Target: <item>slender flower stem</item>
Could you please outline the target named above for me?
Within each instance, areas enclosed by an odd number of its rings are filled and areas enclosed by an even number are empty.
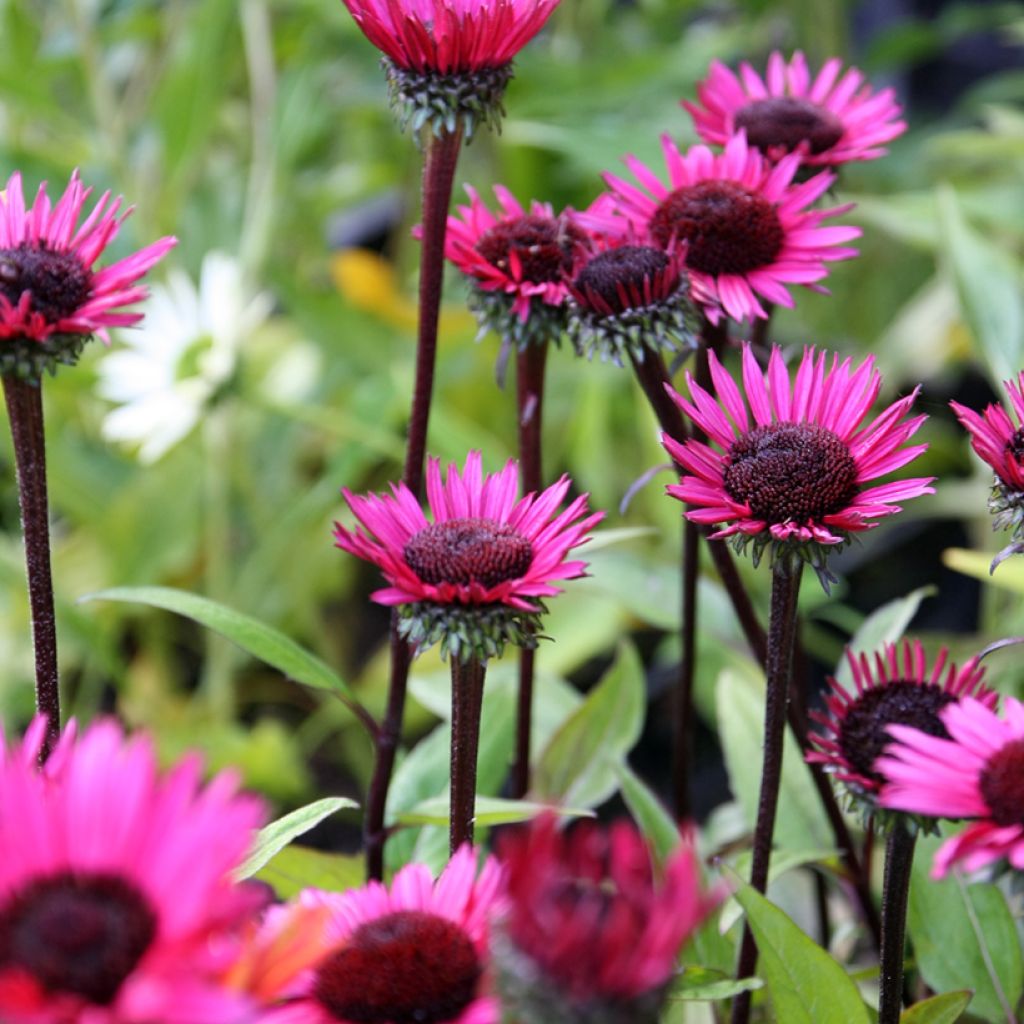
[[[905,934],[909,889],[916,839],[901,821],[893,825],[887,840],[883,882],[879,1024],[898,1024],[902,1009]]]
[[[415,496],[422,491],[428,424],[432,396],[443,279],[445,236],[455,170],[462,139],[461,128],[439,136],[431,135],[426,143],[422,187],[422,228],[417,350],[414,389],[408,434],[403,481]],[[391,619],[391,665],[386,712],[377,735],[374,770],[367,798],[364,831],[368,878],[379,880],[383,874],[383,849],[387,834],[384,824],[387,796],[404,714],[404,706],[412,651],[397,633],[397,614]]]
[[[55,617],[51,570],[44,425],[41,382],[31,383],[13,375],[4,375],[3,384],[13,443],[26,562],[35,662],[36,711],[47,716],[47,729],[40,753],[40,762],[45,761],[60,733],[60,706]]]
[[[486,664],[475,656],[464,662],[454,655],[451,660],[452,694],[450,793],[450,852],[454,854],[457,849],[466,842],[473,843],[477,766],[483,691]]]
[[[803,563],[798,560],[793,568],[780,561],[773,567],[771,608],[766,669],[766,700],[762,778],[755,829],[750,884],[762,894],[766,891],[772,843],[781,779],[786,712],[796,636],[797,617],[796,612]],[[744,929],[736,977],[741,979],[753,975],[758,951],[748,923]],[[750,1012],[750,992],[735,997],[732,1011],[731,1024],[747,1024]]]
[[[542,411],[548,342],[531,343],[517,352],[517,419],[520,469],[523,493],[540,492],[543,486],[542,439]],[[511,790],[513,798],[523,798],[530,787],[531,722],[532,715],[535,650],[525,647],[520,649],[516,744]]]

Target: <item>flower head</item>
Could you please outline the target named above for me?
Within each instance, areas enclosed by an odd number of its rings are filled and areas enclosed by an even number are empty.
[[[695,146],[683,155],[668,135],[661,139],[668,172],[668,184],[632,155],[624,160],[643,188],[606,173],[616,214],[590,218],[594,227],[616,234],[616,217],[623,218],[641,235],[662,248],[686,242],[685,262],[694,296],[714,323],[720,319],[722,310],[736,321],[768,317],[761,300],[787,307],[795,305],[787,287],[791,284],[814,285],[828,274],[824,263],[856,256],[857,250],[840,245],[860,235],[859,229],[851,226],[820,226],[825,218],[844,212],[850,208],[808,209],[836,180],[830,172],[821,173],[798,185],[792,182],[800,166],[800,154],[792,154],[773,165],[749,145],[742,132],[730,139],[723,153],[715,155],[704,145]]]
[[[139,330],[121,336],[125,347],[111,352],[98,363],[99,394],[119,405],[104,418],[103,435],[109,439],[139,444],[140,461],[153,463],[189,433],[235,372],[241,347],[270,313],[270,297],[264,294],[253,297],[246,290],[240,265],[226,253],[212,252],[204,257],[198,290],[190,278],[180,270],[172,273],[166,286],[156,286],[146,306],[146,321]]]
[[[998,717],[990,702],[968,697],[945,708],[939,715],[949,735],[937,737],[908,726],[892,726],[889,731],[894,741],[874,766],[885,780],[879,801],[885,807],[942,818],[967,818],[978,819],[964,831],[946,841],[936,854],[932,874],[939,879],[958,863],[970,872],[1005,858],[1015,870],[1024,870],[1024,704],[1009,696],[1005,701],[1005,718]]]
[[[492,213],[471,186],[466,189],[471,202],[449,217],[444,255],[471,281],[470,305],[484,330],[494,330],[500,337],[513,339],[519,346],[559,339],[565,321],[564,306],[568,290],[564,279],[573,266],[579,250],[590,245],[586,232],[576,225],[571,209],[556,215],[550,204],[532,201],[528,212],[503,185],[494,187],[500,210],[499,214]]]
[[[892,746],[891,725],[911,726],[933,736],[949,737],[940,715],[944,708],[969,695],[993,707],[998,695],[983,684],[984,669],[974,657],[960,667],[948,661],[948,650],[943,646],[931,667],[920,641],[889,644],[872,659],[866,654],[846,653],[853,684],[849,689],[832,677],[826,701],[828,713],[810,712],[821,731],[810,735],[816,750],[807,754],[806,760],[823,764],[871,811],[875,810],[883,779],[875,767],[877,759]]]
[[[436,130],[453,131],[460,122],[470,135],[478,122],[496,120],[501,111],[501,99],[511,74],[511,63],[516,54],[539,32],[560,0],[342,0],[369,41],[385,54],[385,64],[393,99],[404,108],[404,119],[411,120],[414,130],[429,122]]]
[[[256,888],[232,883],[230,874],[244,858],[263,813],[258,801],[235,794],[236,780],[224,774],[202,788],[198,759],[188,757],[163,777],[158,774],[154,750],[148,738],[126,739],[117,725],[106,720],[90,727],[79,739],[68,729],[41,772],[34,764],[42,731],[33,729],[24,743],[3,751],[0,766],[0,1018],[8,1024],[145,1024],[158,1020],[167,1024],[231,1024],[248,1019],[249,1001],[227,990],[218,980],[237,951],[238,932],[265,900]]]
[[[378,565],[390,585],[371,595],[380,604],[403,606],[402,628],[407,639],[423,649],[440,640],[443,651],[474,653],[483,658],[500,654],[506,641],[534,647],[536,619],[543,610],[542,599],[561,592],[553,582],[582,576],[587,563],[566,558],[571,549],[587,541],[587,532],[603,517],[603,513],[587,514],[587,495],[578,496],[563,512],[555,514],[571,484],[566,476],[542,492],[518,498],[518,464],[511,459],[499,473],[483,476],[479,451],[468,454],[463,472],[452,464],[442,484],[440,461],[428,459],[427,496],[433,521],[429,521],[405,484],[392,485],[392,495],[356,496],[346,489],[341,492],[360,525],[353,531],[335,523],[336,546]]]
[[[859,70],[851,67],[841,74],[842,60],[830,58],[812,80],[804,55],[797,50],[788,63],[777,50],[768,59],[767,73],[763,79],[747,62],[740,65],[739,76],[717,60],[712,62],[707,79],[697,87],[699,104],[682,101],[682,106],[692,115],[698,135],[707,143],[725,145],[738,131],[745,131],[748,142],[774,161],[796,150],[804,164],[833,166],[848,162],[875,159],[885,154],[884,146],[907,130],[892,88],[874,93]]]
[[[135,284],[177,241],[168,236],[105,268],[95,269],[95,263],[116,236],[130,209],[119,215],[122,198],[111,200],[109,191],[100,198],[82,224],[77,224],[92,190],[83,186],[76,171],[54,207],[42,184],[31,207],[26,208],[20,173],[13,174],[0,194],[0,374],[16,374],[37,381],[45,369],[53,372],[59,363],[74,364],[91,335],[98,334],[106,341],[108,327],[134,325],[144,314],[120,309],[145,297],[145,289]]]
[[[298,971],[278,973],[278,996],[284,1000],[280,1009],[269,1012],[265,1021],[292,1024],[499,1024],[500,1011],[497,1000],[489,994],[489,920],[502,901],[502,873],[496,861],[489,858],[477,878],[475,852],[467,845],[459,849],[436,882],[423,864],[409,864],[398,872],[389,888],[378,882],[341,894],[305,890],[298,898],[303,912],[316,908],[322,915],[298,921],[293,909],[270,916],[261,941],[266,949],[279,948]],[[297,924],[317,934],[306,936],[305,947],[322,944],[323,952],[310,966],[306,955],[294,956],[297,944],[293,933]],[[264,959],[264,965],[272,971],[274,964]]]
[[[971,444],[976,453],[993,469],[996,478],[988,505],[994,517],[994,529],[1011,529],[1014,540],[1024,540],[1024,371],[1014,380],[1003,382],[1009,395],[1016,423],[1001,405],[989,404],[981,414],[956,402],[950,403],[961,423],[971,435]]]
[[[634,826],[627,821],[615,822],[607,832],[591,822],[582,822],[567,833],[559,830],[553,816],[545,816],[520,830],[503,835],[497,851],[508,875],[508,908],[496,927],[495,956],[504,1003],[523,1024],[557,1020],[573,1023],[598,1020],[628,1022],[648,1019],[661,1003],[666,983],[673,974],[680,949],[718,901],[701,889],[697,860],[688,842],[669,858],[660,875],[653,870],[650,851]]]
[[[857,368],[834,355],[829,367],[825,353],[806,348],[792,384],[778,347],[773,347],[766,374],[762,372],[749,345],[744,345],[742,359],[743,394],[711,351],[708,360],[718,402],[687,373],[690,401],[668,389],[674,401],[711,443],[662,437],[666,448],[685,473],[679,484],[668,486],[668,493],[692,506],[686,514],[691,521],[709,525],[721,524],[714,537],[735,537],[740,550],[753,541],[755,564],[769,545],[773,557],[800,557],[812,563],[824,583],[830,578],[825,567],[829,549],[849,541],[850,535],[877,526],[876,520],[902,511],[894,502],[933,492],[930,478],[914,478],[873,486],[864,485],[909,463],[928,447],[924,444],[902,447],[927,417],[905,419],[918,390],[887,407],[873,422],[863,425],[880,390],[881,378],[870,356]]]

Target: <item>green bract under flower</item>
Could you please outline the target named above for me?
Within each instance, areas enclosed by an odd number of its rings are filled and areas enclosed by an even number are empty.
[[[465,663],[475,659],[482,662],[501,656],[508,644],[526,649],[534,649],[539,645],[541,617],[547,611],[541,604],[536,612],[527,612],[503,605],[469,606],[420,603],[400,606],[398,630],[401,636],[419,652],[439,644],[442,658],[452,657]]]

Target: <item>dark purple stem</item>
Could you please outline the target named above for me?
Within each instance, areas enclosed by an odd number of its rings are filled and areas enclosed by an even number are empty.
[[[542,449],[542,411],[548,342],[528,343],[517,352],[517,420],[520,468],[523,493],[540,492],[543,486]],[[521,647],[519,654],[519,689],[518,693],[516,746],[512,777],[511,796],[519,800],[528,792],[530,783],[531,727],[532,712],[535,650]]]
[[[796,611],[803,563],[798,561],[794,568],[779,562],[773,567],[771,607],[766,668],[766,698],[762,778],[754,836],[750,885],[762,895],[766,890],[782,770],[783,744],[797,623]],[[737,979],[752,976],[756,965],[757,951],[752,931],[747,923],[744,930],[737,970]],[[750,992],[744,992],[734,999],[731,1024],[747,1024],[750,1012]]]
[[[905,936],[909,889],[916,839],[902,823],[897,821],[891,828],[886,846],[882,899],[881,962],[879,1016],[879,1024],[898,1024],[902,1012]]]
[[[45,761],[60,735],[60,705],[55,616],[51,569],[44,426],[41,383],[31,383],[13,375],[4,375],[3,384],[13,443],[26,562],[35,663],[36,710],[47,717],[47,729],[40,751],[40,762]]]
[[[452,855],[464,843],[473,841],[477,768],[483,689],[486,667],[484,662],[474,656],[464,663],[454,654],[451,659],[452,699],[450,785],[450,851]]]

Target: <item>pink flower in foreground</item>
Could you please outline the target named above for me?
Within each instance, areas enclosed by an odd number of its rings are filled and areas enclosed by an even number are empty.
[[[508,63],[543,27],[560,0],[342,0],[369,41],[400,67],[423,72],[459,73],[499,67]]]
[[[501,1014],[497,1000],[489,992],[489,918],[502,901],[502,872],[494,859],[488,859],[477,878],[475,853],[468,844],[459,849],[435,883],[428,869],[422,864],[409,864],[398,872],[389,888],[378,882],[341,894],[305,890],[298,899],[303,908],[321,910],[324,916],[304,923],[319,932],[317,939],[327,950],[315,964],[282,981],[277,1007],[271,1006],[263,1019],[269,1024],[404,1024],[421,1021],[427,1024],[498,1024]],[[270,916],[262,942],[272,948],[275,933],[286,936],[280,947],[291,958],[297,943],[286,934],[297,925],[294,911],[277,912]],[[268,970],[275,969],[271,962],[263,960]]]
[[[83,187],[76,171],[55,207],[41,184],[31,208],[26,208],[20,173],[13,174],[0,195],[0,354],[14,341],[29,342],[44,348],[47,341],[69,335],[80,344],[94,333],[107,340],[107,328],[133,325],[142,319],[142,312],[127,312],[122,309],[146,297],[147,291],[135,283],[177,243],[168,236],[107,267],[96,269],[95,263],[115,237],[131,209],[119,214],[122,198],[111,200],[109,191],[99,199],[82,224],[77,223],[93,190]]]
[[[740,134],[730,139],[722,155],[700,144],[682,154],[668,135],[661,138],[668,174],[667,184],[633,155],[624,159],[641,188],[611,174],[603,175],[611,191],[615,215],[598,214],[588,219],[595,229],[619,234],[622,217],[637,231],[661,247],[685,243],[685,261],[694,298],[706,307],[706,314],[717,323],[721,310],[737,321],[768,317],[761,300],[787,307],[795,305],[787,287],[792,284],[813,285],[827,276],[826,262],[854,257],[858,251],[841,245],[861,235],[858,228],[844,225],[820,226],[825,218],[848,211],[849,206],[823,209],[808,208],[826,193],[836,178],[831,172],[822,172],[799,185],[792,182],[801,164],[799,153],[785,157],[774,166]]]
[[[1005,719],[980,700],[967,698],[942,710],[941,717],[950,738],[938,738],[904,725],[889,728],[894,742],[874,766],[886,781],[879,800],[884,807],[942,818],[971,818],[980,819],[939,847],[931,872],[934,878],[944,877],[955,864],[970,872],[1005,858],[1016,870],[1024,870],[1024,704],[1009,696],[1005,701]]]
[[[989,404],[981,414],[956,402],[950,403],[961,423],[970,432],[972,449],[993,469],[997,479],[988,505],[994,516],[994,527],[998,529],[1012,528],[1014,537],[1024,534],[1024,371],[1014,380],[1003,382],[1009,395],[1016,423],[1000,404]]]
[[[811,716],[822,730],[809,736],[817,749],[807,754],[806,761],[821,763],[841,781],[873,805],[884,779],[874,767],[877,760],[893,743],[887,728],[892,725],[912,726],[933,736],[949,737],[940,717],[943,709],[968,695],[994,707],[998,695],[983,684],[984,670],[977,658],[971,658],[961,667],[948,661],[948,650],[943,646],[930,668],[921,641],[904,641],[901,645],[889,644],[872,659],[866,654],[854,655],[849,649],[846,655],[854,685],[849,689],[833,678],[826,699],[828,714],[812,711]]]
[[[4,750],[0,767],[0,1018],[7,1024],[228,1024],[250,1020],[250,1001],[228,991],[218,980],[236,954],[239,931],[265,901],[258,888],[232,883],[230,873],[241,864],[264,813],[258,800],[236,794],[236,780],[225,773],[202,787],[199,761],[191,756],[161,777],[151,741],[143,737],[126,738],[113,721],[95,723],[76,741],[73,728],[66,731],[42,772],[34,764],[42,734],[39,719],[23,744]]]
[[[804,54],[797,51],[788,63],[777,50],[770,55],[764,79],[747,62],[740,65],[739,76],[717,60],[712,62],[707,79],[696,87],[700,103],[681,102],[692,116],[699,136],[708,143],[724,145],[740,130],[746,131],[747,140],[774,161],[797,149],[803,163],[810,165],[832,165],[878,158],[887,152],[883,146],[906,131],[906,123],[900,119],[901,109],[890,87],[874,93],[859,70],[851,67],[841,74],[842,62],[838,57],[828,60],[812,80]]]
[[[918,390],[887,407],[873,422],[863,425],[881,389],[881,378],[870,356],[855,368],[849,358],[842,360],[807,348],[792,382],[778,346],[772,349],[767,372],[762,372],[749,345],[744,345],[742,359],[742,392],[711,351],[709,363],[717,400],[686,373],[691,401],[668,389],[673,400],[709,441],[679,440],[663,435],[663,444],[685,473],[679,484],[668,486],[668,493],[693,507],[685,513],[692,522],[719,526],[713,537],[736,536],[741,547],[752,538],[756,560],[768,543],[790,545],[797,554],[806,545],[812,564],[822,569],[827,547],[844,543],[850,535],[876,526],[876,520],[902,511],[896,502],[933,492],[932,478],[913,478],[872,486],[866,484],[906,465],[926,449],[926,444],[903,447],[927,417],[905,419]]]
[[[495,957],[503,999],[513,1018],[532,1024],[534,1020],[646,1019],[662,1000],[665,985],[674,972],[680,950],[718,901],[702,889],[698,862],[688,842],[669,858],[660,873],[654,873],[649,849],[632,823],[620,820],[606,830],[586,821],[564,833],[551,815],[502,836],[497,850],[508,876],[508,908],[496,929]],[[612,1005],[622,1011],[632,1006],[637,1015],[604,1016]],[[539,1008],[539,1017],[531,1016],[530,1006]]]

